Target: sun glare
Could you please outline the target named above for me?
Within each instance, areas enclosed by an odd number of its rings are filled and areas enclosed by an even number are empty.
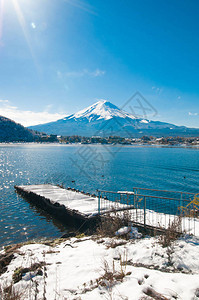
[[[40,68],[38,64],[33,50],[31,37],[30,34],[30,29],[35,30],[36,26],[34,22],[27,22],[27,19],[26,19],[22,9],[21,8],[29,7],[30,2],[25,2],[17,0],[10,0],[10,2],[6,2],[5,0],[0,0],[0,46],[4,45],[3,38],[3,26],[4,16],[7,9],[9,10],[11,9],[15,11],[16,15],[22,31],[30,52],[36,68],[38,72]],[[28,4],[28,6],[25,5]]]
[[[4,4],[4,0],[1,0],[0,5],[0,47],[2,42],[3,27],[3,18]]]
[[[17,16],[19,22],[23,32],[25,38],[31,53],[34,59],[34,56],[30,40],[26,25],[26,22],[23,14],[19,4],[17,0],[12,0]]]

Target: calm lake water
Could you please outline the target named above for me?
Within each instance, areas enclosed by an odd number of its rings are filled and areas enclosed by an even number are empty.
[[[25,145],[0,145],[0,246],[32,239],[47,238],[53,238],[61,236],[63,232],[67,232],[68,228],[64,226],[49,215],[29,203],[15,193],[14,185],[47,183],[62,184],[82,190],[90,192],[96,192],[96,189],[102,189],[115,191],[122,190],[132,190],[133,187],[140,187],[199,193],[199,149],[193,148],[175,148],[143,146],[121,146],[85,145],[47,145],[27,144]]]

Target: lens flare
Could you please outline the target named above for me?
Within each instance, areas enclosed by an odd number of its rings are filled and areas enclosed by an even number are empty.
[[[36,67],[39,71],[39,66],[38,64],[35,56],[33,50],[31,43],[31,42],[27,28],[25,19],[19,4],[18,1],[19,0],[12,0],[13,4],[14,7],[16,12],[19,23],[21,27],[26,41],[30,51],[32,57]]]

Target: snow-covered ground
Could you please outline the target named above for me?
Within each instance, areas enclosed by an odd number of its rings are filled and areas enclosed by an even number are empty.
[[[19,282],[14,284],[15,288],[23,291],[26,299],[80,299],[86,300],[93,299],[130,299],[134,300],[149,299],[155,299],[145,295],[147,288],[151,288],[157,293],[162,295],[160,299],[199,299],[199,238],[192,236],[185,236],[176,241],[172,248],[163,248],[158,242],[158,238],[147,237],[139,239],[123,240],[119,238],[102,238],[90,236],[82,238],[72,238],[64,240],[60,243],[55,245],[33,244],[25,245],[18,249],[8,267],[7,271],[0,276],[0,285],[11,282],[14,271],[18,268],[30,267],[36,263],[46,262],[45,270],[41,263],[41,269],[40,276],[38,270],[25,273]],[[115,276],[119,274],[124,276]]]
[[[152,210],[146,209],[146,217],[145,221],[147,225],[159,228],[168,228],[171,223],[178,219],[178,217],[174,215],[171,214],[167,214],[156,212]],[[199,237],[199,218],[195,217],[182,217],[181,221],[181,225],[182,231],[186,231],[188,233],[196,236]],[[130,211],[131,220],[132,220],[139,223],[144,224],[144,210],[142,209],[135,209]]]

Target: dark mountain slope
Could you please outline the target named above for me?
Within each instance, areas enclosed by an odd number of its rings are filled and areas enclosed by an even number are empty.
[[[28,129],[21,125],[5,117],[1,116],[0,117],[0,142],[32,142],[36,140],[37,140],[37,134],[32,130]]]

